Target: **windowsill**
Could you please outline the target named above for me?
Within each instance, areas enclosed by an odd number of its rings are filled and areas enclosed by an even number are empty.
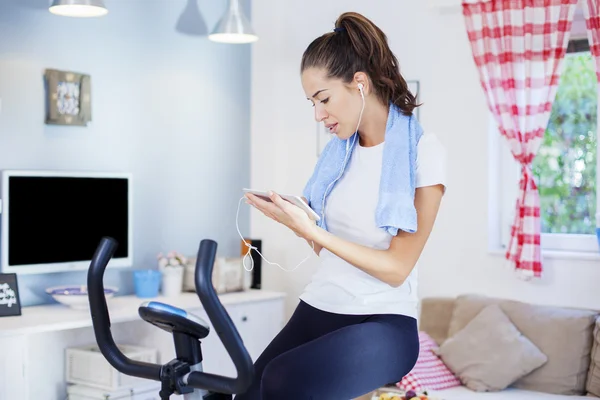
[[[571,260],[594,261],[600,261],[600,252],[584,252],[566,251],[546,250],[542,249],[542,259],[562,259]],[[491,248],[488,250],[488,254],[496,256],[504,257],[506,252],[505,248]]]

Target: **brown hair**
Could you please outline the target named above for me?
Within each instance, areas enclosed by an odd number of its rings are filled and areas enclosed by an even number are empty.
[[[330,78],[337,78],[348,84],[353,80],[355,72],[363,71],[368,75],[372,83],[375,95],[385,104],[394,103],[406,115],[411,115],[414,108],[419,106],[416,102],[415,96],[410,91],[405,80],[400,73],[397,59],[389,47],[386,35],[372,22],[360,14],[353,12],[346,12],[339,16],[336,22],[334,31],[324,34],[313,41],[304,52],[301,63],[301,72],[312,67],[323,68],[327,71]]]

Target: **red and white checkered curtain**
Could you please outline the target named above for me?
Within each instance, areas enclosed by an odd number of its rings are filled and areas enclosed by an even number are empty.
[[[513,263],[520,276],[528,278],[541,276],[542,268],[540,242],[541,228],[539,195],[532,171],[532,163],[541,142],[548,123],[559,80],[577,0],[463,0],[462,7],[473,56],[486,97],[489,108],[493,115],[501,134],[508,142],[511,153],[521,166],[521,175],[514,219],[506,258]]]
[[[583,5],[584,16],[586,21],[586,25],[591,54],[595,57],[596,65],[596,74],[600,84],[600,12],[599,14],[600,7],[597,2],[599,0],[584,0]]]

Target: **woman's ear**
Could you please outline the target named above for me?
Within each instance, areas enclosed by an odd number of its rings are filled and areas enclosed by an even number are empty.
[[[362,94],[365,95],[368,93],[369,89],[369,83],[368,76],[363,72],[356,72],[354,76],[353,82],[355,90],[360,90],[358,85],[362,85]]]

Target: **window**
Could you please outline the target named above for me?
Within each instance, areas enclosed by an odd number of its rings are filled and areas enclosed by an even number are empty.
[[[597,113],[598,107],[597,90],[598,86],[594,62],[590,52],[587,38],[579,36],[572,39],[569,44],[567,55],[564,61],[560,82],[547,129],[533,164],[533,170],[540,194],[541,242],[543,250],[574,252],[598,252],[598,242],[596,238],[596,217],[598,200],[596,173],[598,164],[597,151]],[[501,150],[494,167],[499,168],[497,179],[501,187],[494,194],[500,215],[495,221],[500,224],[499,241],[505,249],[510,238],[510,228],[513,221],[520,173],[519,167],[505,145],[495,142]],[[492,135],[497,136],[499,141],[506,141],[495,131]],[[581,29],[581,25],[574,25],[574,30]]]
[[[595,236],[596,218],[597,122],[597,85],[594,62],[589,50],[588,41],[572,42],[569,47],[573,49],[566,57],[560,83],[545,136],[533,164],[533,172],[537,179],[540,196],[540,210],[544,247],[559,250],[593,251],[598,249]]]

